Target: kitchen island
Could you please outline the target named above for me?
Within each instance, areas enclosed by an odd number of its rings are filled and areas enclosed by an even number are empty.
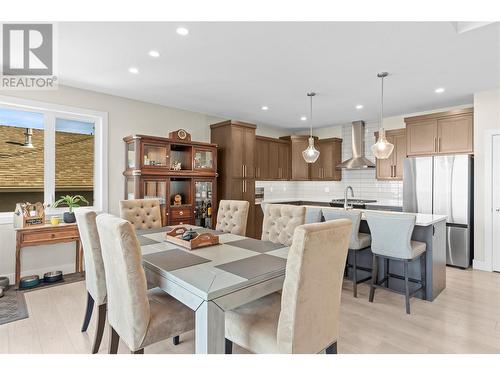
[[[412,237],[413,240],[426,242],[426,300],[432,301],[446,288],[446,215],[438,215],[414,213],[416,217],[416,221]],[[328,202],[292,201],[263,200],[260,205],[271,204],[297,204],[304,205],[313,209],[329,206]],[[358,252],[357,259],[358,267],[372,268],[372,255],[370,249]],[[389,260],[389,269],[392,274],[403,275],[403,263],[395,260]],[[420,279],[420,262],[416,261],[411,263],[409,269],[409,278]],[[389,287],[400,291],[404,290],[404,281],[396,278],[391,278],[389,282]],[[359,232],[370,233],[368,224],[363,214]],[[380,260],[379,267],[379,278],[383,277],[385,264]],[[361,279],[369,274],[360,274],[366,271],[359,271]],[[423,297],[421,291],[414,296],[419,298]],[[410,285],[414,287],[418,287],[415,283]],[[391,212],[391,214],[401,214],[397,212]],[[341,210],[343,208],[333,208]]]

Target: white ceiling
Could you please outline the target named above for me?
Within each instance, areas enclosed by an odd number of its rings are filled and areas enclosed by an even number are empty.
[[[493,24],[459,34],[451,22],[408,22],[404,23],[336,22],[318,23],[300,22],[294,23],[183,23],[191,31],[185,38],[175,33],[178,23],[59,23],[59,71],[60,83],[154,103],[235,119],[287,128],[302,128],[307,125],[299,119],[310,111],[306,91],[314,90],[319,94],[314,100],[314,126],[318,127],[345,123],[359,119],[370,120],[378,117],[380,103],[380,82],[375,73],[386,70],[390,73],[385,85],[385,115],[391,116],[472,102],[474,92],[500,87],[500,24]],[[155,60],[148,55],[148,50],[157,49],[162,55]],[[141,72],[135,76],[127,71],[132,65]],[[439,86],[447,90],[439,95],[433,92]],[[355,110],[357,104],[365,105],[363,110]],[[269,106],[268,112],[260,110],[263,105]]]

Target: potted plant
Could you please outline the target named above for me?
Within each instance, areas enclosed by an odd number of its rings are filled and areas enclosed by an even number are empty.
[[[63,217],[63,221],[66,223],[73,223],[77,221],[74,214],[73,209],[80,206],[80,202],[85,202],[88,206],[89,202],[81,195],[77,195],[73,196],[67,195],[62,197],[53,203],[52,207],[56,208],[62,204],[66,205],[69,208],[69,212],[64,212]]]

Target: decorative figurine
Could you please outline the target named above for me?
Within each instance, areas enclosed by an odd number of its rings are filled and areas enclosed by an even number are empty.
[[[182,199],[181,195],[177,194],[174,197],[174,206],[182,205]]]
[[[177,161],[173,161],[171,167],[172,170],[179,171],[181,170],[181,162]]]

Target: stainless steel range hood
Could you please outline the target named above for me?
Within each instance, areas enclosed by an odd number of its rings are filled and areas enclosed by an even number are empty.
[[[357,121],[352,123],[352,158],[344,161],[336,167],[347,169],[362,169],[375,168],[375,164],[369,160],[365,156],[365,125],[364,121]]]

